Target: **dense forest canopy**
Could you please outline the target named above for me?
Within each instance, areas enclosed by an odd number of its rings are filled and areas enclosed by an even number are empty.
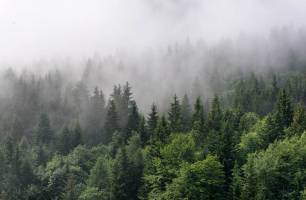
[[[38,74],[29,70],[19,71],[9,68],[2,73],[1,78],[3,89],[0,102],[1,158],[0,174],[1,178],[0,191],[0,199],[107,199],[111,200],[130,199],[263,199],[305,199],[306,177],[306,137],[305,133],[306,127],[306,62],[301,49],[277,49],[284,52],[286,62],[281,65],[271,64],[277,60],[270,52],[270,62],[255,60],[261,58],[268,59],[266,55],[261,55],[254,60],[247,60],[253,65],[248,68],[240,64],[245,56],[229,61],[232,55],[220,51],[220,47],[205,49],[196,46],[176,45],[171,47],[158,58],[160,67],[170,77],[164,81],[151,79],[150,71],[137,71],[133,75],[127,72],[132,68],[125,68],[124,59],[117,63],[115,58],[108,57],[104,59],[92,58],[88,59],[78,79],[69,77],[69,70],[51,70],[46,73]],[[104,91],[103,84],[109,87],[109,82],[114,78],[127,75],[137,87],[127,82],[114,84],[108,96]],[[185,73],[192,59],[211,56],[212,65],[207,67],[207,59],[197,59],[198,74]],[[105,69],[106,63],[115,67],[112,77]],[[147,58],[156,59],[156,55],[150,54]],[[145,109],[149,97],[151,106]],[[221,49],[226,50],[228,46]]]

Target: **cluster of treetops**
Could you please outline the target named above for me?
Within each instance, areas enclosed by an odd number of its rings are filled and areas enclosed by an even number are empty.
[[[296,73],[262,79],[254,74],[232,82],[227,90],[205,102],[199,97],[191,103],[187,95],[179,98],[175,94],[167,112],[160,112],[154,103],[148,115],[139,112],[136,102],[132,97],[131,88],[129,84],[115,86],[106,107],[103,94],[97,87],[90,97],[85,119],[86,123],[75,120],[59,129],[52,126],[58,122],[50,120],[52,113],[44,112],[38,117],[35,128],[31,133],[18,133],[18,120],[6,135],[2,137],[0,155],[0,199],[11,200],[46,200],[50,199],[77,200],[175,200],[183,199],[196,200],[306,200],[306,122],[306,75]]]

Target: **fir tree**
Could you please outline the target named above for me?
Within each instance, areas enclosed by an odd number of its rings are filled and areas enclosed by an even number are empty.
[[[286,90],[281,90],[276,106],[275,115],[275,119],[277,124],[284,128],[288,127],[291,124],[292,120],[293,114],[290,97],[287,94]]]
[[[106,117],[106,121],[104,127],[104,133],[102,142],[105,144],[107,144],[111,141],[113,133],[118,130],[119,130],[118,119],[118,117],[114,100],[110,100],[109,102],[108,109]]]
[[[131,101],[130,103],[128,119],[127,125],[125,129],[126,129],[125,141],[127,141],[131,135],[132,133],[132,131],[137,131],[138,127],[139,129],[140,117],[138,112],[138,108],[135,101]]]
[[[115,161],[114,159],[114,164],[112,170],[112,183],[111,196],[111,200],[126,200],[130,199],[128,195],[129,191],[128,192],[129,186],[127,182],[129,178],[129,163],[125,147],[122,147],[120,151],[118,152]]]
[[[138,131],[140,138],[142,147],[146,146],[149,142],[150,138],[150,136],[148,132],[148,129],[147,129],[145,117],[142,116],[140,122],[139,126]]]
[[[182,131],[182,127],[181,122],[182,124],[181,110],[179,101],[176,95],[175,95],[173,99],[173,103],[171,103],[171,107],[169,113],[168,111],[169,120],[169,124],[171,132],[178,132]]]
[[[208,115],[208,129],[211,130],[219,131],[221,128],[222,124],[222,120],[223,116],[218,96],[215,96],[212,103],[212,107]]]
[[[159,116],[158,118],[158,115],[157,108],[155,104],[152,104],[151,108],[151,112],[149,114],[147,122],[148,120],[148,130],[151,138],[157,126]]]
[[[185,94],[182,101],[181,107],[182,123],[182,127],[183,131],[187,132],[187,130],[188,132],[191,128],[192,112],[188,96]]]
[[[36,129],[35,141],[37,145],[40,144],[48,144],[52,141],[54,137],[53,138],[53,133],[50,126],[50,122],[48,117],[47,114],[44,113],[40,115],[38,126],[37,131]]]

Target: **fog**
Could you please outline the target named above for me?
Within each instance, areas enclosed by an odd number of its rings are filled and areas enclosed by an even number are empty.
[[[215,93],[220,93],[218,87],[227,76],[240,70],[262,72],[272,68],[280,69],[288,64],[292,55],[298,58],[297,62],[304,62],[306,53],[305,43],[306,39],[306,2],[298,0],[217,0],[213,1],[203,0],[111,0],[43,0],[0,0],[0,69],[5,70],[10,67],[24,74],[24,69],[37,74],[45,73],[50,70],[60,70],[67,84],[83,81],[91,92],[96,85],[102,88],[107,95],[111,92],[113,85],[128,81],[132,84],[134,96],[141,108],[146,110],[152,102],[166,102],[175,93],[181,96],[186,94],[208,98]],[[195,89],[196,83],[201,84],[200,88]],[[218,81],[212,78],[218,76]]]
[[[112,54],[120,50],[125,50],[129,52],[142,50],[148,48],[160,48],[176,42],[181,42],[187,39],[194,41],[202,40],[208,43],[216,42],[224,38],[235,38],[242,34],[261,36],[265,37],[274,28],[287,27],[297,30],[304,27],[306,22],[306,2],[298,0],[217,0],[213,1],[203,0],[131,0],[127,1],[121,0],[114,0],[110,1],[104,0],[29,0],[25,1],[19,0],[0,0],[0,62],[5,64],[16,63],[21,64],[39,59],[70,58],[80,60],[84,59],[95,54],[104,55]]]

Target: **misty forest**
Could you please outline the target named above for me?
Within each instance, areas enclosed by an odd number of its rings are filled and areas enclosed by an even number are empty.
[[[97,50],[88,53],[61,52],[62,48],[86,49],[87,39],[80,40],[79,46],[70,46],[68,37],[58,51],[60,55],[49,53],[53,56],[36,53],[45,51],[40,45],[54,49],[51,34],[49,43],[41,42],[49,39],[41,37],[33,47],[16,43],[24,43],[25,38],[12,42],[17,36],[10,36],[12,48],[9,41],[0,54],[0,200],[306,200],[306,28],[273,22],[270,29],[261,35],[250,30],[233,37],[227,33],[214,41],[201,32],[203,27],[189,27],[191,32],[199,29],[201,38],[186,32],[177,27],[183,34],[171,40],[169,30],[164,25],[165,39],[159,40],[162,36],[155,31],[157,39],[144,44],[141,48],[125,41],[124,48],[113,41],[120,37],[116,33],[112,40],[115,50],[104,53],[98,52],[101,39],[92,38],[92,44]],[[182,10],[188,3],[184,0],[176,1],[182,6],[173,6],[171,2],[164,9],[161,1],[155,0],[154,12],[159,12],[163,21],[167,12],[168,25],[180,21],[189,21],[195,17],[189,13],[200,11],[192,6]],[[23,26],[17,23],[25,23],[17,13],[11,26]],[[20,33],[32,32],[37,38],[42,30],[30,29]],[[68,24],[64,14],[59,12],[61,23]],[[147,40],[140,35],[153,30],[140,30],[139,40]],[[132,32],[116,29],[112,30],[128,35]],[[161,20],[150,25],[160,29]],[[168,16],[173,10],[176,21]],[[182,12],[186,15],[180,17],[175,15]],[[145,19],[158,18],[155,14]],[[56,26],[46,19],[42,17],[51,26]],[[40,26],[34,19],[33,26]],[[216,30],[208,24],[207,29]],[[80,23],[81,28],[88,27]],[[8,24],[7,29],[13,32]],[[76,21],[70,26],[76,26]]]

